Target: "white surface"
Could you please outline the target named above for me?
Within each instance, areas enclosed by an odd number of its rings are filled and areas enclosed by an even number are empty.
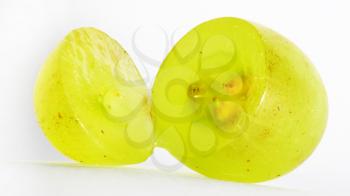
[[[349,121],[350,101],[350,63],[349,59],[350,43],[349,6],[346,1],[328,0],[302,0],[282,1],[278,0],[212,1],[183,1],[179,0],[167,1],[144,1],[62,0],[53,2],[42,0],[21,1],[15,0],[10,1],[0,0],[0,160],[4,162],[11,161],[68,161],[49,145],[38,127],[34,118],[32,102],[32,91],[36,75],[46,57],[67,32],[74,28],[84,26],[93,26],[99,28],[118,40],[134,58],[150,86],[157,70],[158,64],[177,39],[190,28],[208,19],[224,16],[234,16],[244,18],[267,26],[281,33],[297,44],[311,59],[320,73],[328,90],[330,111],[327,131],[321,143],[313,155],[302,165],[290,174],[263,184],[275,187],[284,187],[298,190],[296,194],[303,194],[307,189],[313,192],[350,194],[349,184],[350,180],[350,126]],[[113,168],[103,169],[21,163],[15,164],[1,163],[0,172],[0,195],[61,195],[65,193],[77,194],[110,193],[110,195],[140,194],[149,195],[180,194],[199,195],[237,195],[241,194],[272,195],[281,193],[292,194],[289,190],[214,181],[197,177],[189,177],[176,173],[166,174],[155,169],[153,162],[149,160],[142,166],[153,169],[144,173],[142,169],[117,169]],[[132,45],[132,36],[136,32],[135,40],[138,49],[147,56],[152,57],[154,61],[145,61]],[[167,162],[174,162],[167,154],[157,151],[157,159]],[[175,31],[175,39],[170,38]],[[183,169],[185,173],[190,171]]]
[[[173,175],[170,174],[148,169],[128,167],[122,168],[92,168],[82,167],[74,164],[36,163],[16,164],[13,163],[9,166],[4,166],[0,170],[8,180],[0,181],[3,185],[2,189],[2,193],[6,195],[27,195],[33,193],[37,196],[58,195],[120,195],[137,195],[152,196],[156,195],[179,196],[190,196],[205,193],[204,195],[237,195],[254,196],[258,193],[262,195],[277,196],[283,195],[287,196],[292,195],[312,195],[315,193],[271,186],[243,184],[210,180],[198,175],[190,175],[186,173],[177,172]]]

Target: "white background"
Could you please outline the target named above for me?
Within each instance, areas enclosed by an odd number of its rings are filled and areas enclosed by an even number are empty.
[[[283,1],[264,0],[224,1],[218,0],[204,1],[158,0],[135,1],[71,0],[50,1],[40,0],[21,1],[15,0],[10,1],[0,0],[0,195],[61,195],[66,194],[77,195],[81,194],[92,195],[103,193],[110,195],[140,194],[145,195],[214,195],[275,195],[286,195],[318,193],[332,193],[350,195],[350,82],[350,7],[345,0],[300,0]],[[178,38],[192,27],[206,20],[224,16],[235,16],[265,25],[284,35],[294,42],[311,58],[319,72],[327,88],[329,99],[329,117],[328,126],[323,139],[314,154],[302,165],[291,173],[278,179],[257,185],[248,185],[210,180],[193,173],[184,167],[176,172],[159,171],[150,160],[140,166],[124,168],[86,168],[68,164],[48,164],[44,162],[71,162],[55,150],[44,137],[35,120],[33,111],[32,94],[36,75],[48,54],[71,29],[83,26],[94,26],[106,32],[120,42],[134,59],[139,68],[147,68],[142,71],[150,87],[159,63],[143,62],[132,45],[132,37],[137,29],[141,27],[135,34],[135,39],[138,49],[160,63],[166,53]],[[174,160],[163,151],[157,150],[156,158],[164,164],[173,164]],[[170,36],[175,32],[174,40]]]

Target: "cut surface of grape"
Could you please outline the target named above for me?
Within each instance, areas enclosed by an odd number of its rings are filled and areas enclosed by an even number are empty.
[[[319,75],[305,55],[292,43],[280,35],[266,28],[241,19],[227,17],[207,21],[195,27],[182,38],[170,52],[162,64],[156,77],[152,91],[152,111],[157,141],[157,145],[166,149],[187,166],[200,173],[213,178],[241,182],[259,182],[269,180],[285,174],[300,165],[312,152],[319,142],[326,126],[327,114],[327,99],[325,90]],[[167,130],[175,130],[177,137],[165,137]]]
[[[45,134],[54,146],[65,155],[75,160],[86,164],[111,165],[131,164],[141,162],[148,158],[153,150],[153,125],[151,120],[146,87],[144,82],[135,65],[121,45],[106,34],[94,28],[81,28],[71,31],[49,57],[39,74],[35,90],[35,108],[38,121]]]

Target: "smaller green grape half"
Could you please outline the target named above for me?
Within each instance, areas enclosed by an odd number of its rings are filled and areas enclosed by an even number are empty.
[[[79,28],[69,33],[48,58],[38,77],[35,89],[35,110],[38,121],[46,136],[55,147],[65,155],[75,160],[86,164],[107,165],[117,165],[138,163],[143,161],[149,157],[153,149],[153,124],[151,119],[146,86],[135,65],[127,53],[118,42],[114,40],[104,33],[94,28]]]
[[[206,176],[218,179],[242,182],[260,182],[276,178],[292,170],[302,163],[313,151],[321,139],[326,125],[327,115],[327,99],[325,89],[317,72],[306,56],[292,43],[274,31],[241,19],[227,17],[207,21],[197,26],[187,33],[172,49],[162,64],[156,77],[152,91],[152,111],[157,141],[156,145],[166,149],[185,165]]]

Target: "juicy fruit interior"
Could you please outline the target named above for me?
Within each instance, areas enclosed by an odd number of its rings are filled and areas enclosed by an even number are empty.
[[[219,179],[247,182],[257,182],[272,179],[288,172],[296,167],[308,157],[319,142],[325,127],[327,115],[327,103],[325,90],[317,73],[310,62],[293,44],[274,32],[264,28],[236,18],[221,18],[206,22],[194,28],[181,39],[170,52],[162,65],[156,78],[152,92],[153,103],[152,108],[157,139],[157,145],[166,149],[187,166],[207,176]]]
[[[133,62],[123,48],[106,34],[94,28],[81,28],[70,32],[50,56],[39,75],[35,91],[35,107],[38,120],[48,139],[52,142],[54,146],[67,156],[75,160],[88,164],[128,164],[142,162],[153,152],[153,125],[150,116],[150,109],[148,105],[147,90],[145,85]]]

